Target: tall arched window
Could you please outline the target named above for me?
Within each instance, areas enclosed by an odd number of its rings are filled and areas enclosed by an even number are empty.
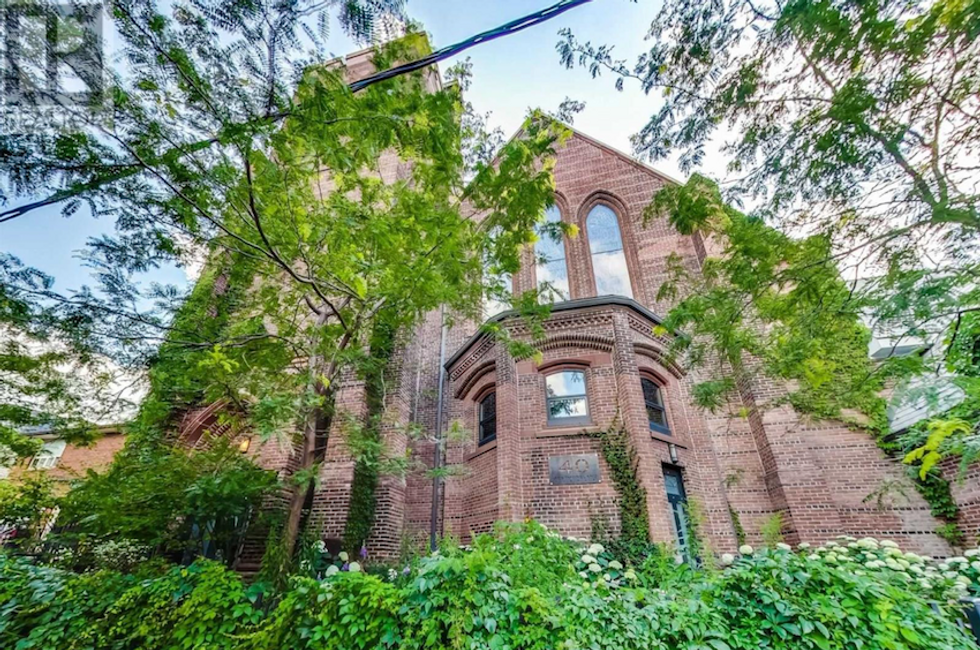
[[[511,293],[512,279],[510,274],[504,273],[495,276],[488,273],[485,281],[488,287],[488,290],[485,295],[484,308],[484,318],[488,319],[507,310],[511,309]],[[490,289],[491,284],[494,288]]]
[[[557,293],[556,300],[566,300],[570,299],[569,284],[563,237],[560,232],[556,235],[554,227],[538,227],[538,240],[535,245],[535,253],[537,258],[536,269],[536,277],[539,290],[548,285]],[[546,226],[561,222],[561,213],[557,206],[552,206],[546,210]]]
[[[616,295],[632,297],[632,291],[627,263],[617,216],[613,210],[606,205],[600,204],[592,208],[587,218],[586,225],[597,295]]]

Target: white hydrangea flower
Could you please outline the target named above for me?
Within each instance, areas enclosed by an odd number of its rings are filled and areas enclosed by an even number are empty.
[[[776,546],[777,549],[783,551],[791,551],[792,549],[788,544],[782,543],[777,543]]]
[[[346,551],[342,551],[338,554],[338,558],[343,562],[347,562],[349,558],[349,556],[347,552]]]
[[[361,567],[359,563],[355,561],[354,562],[350,562],[348,566],[348,570],[351,572],[359,572],[361,571]]]
[[[625,578],[632,581],[637,579],[637,575],[632,569],[628,569],[624,574]]]
[[[980,561],[975,561],[970,563],[970,567],[976,571],[980,571]]]
[[[964,575],[961,575],[957,576],[956,581],[960,583],[965,585],[969,585],[973,583],[972,582],[970,578]]]
[[[514,544],[513,547],[516,550],[520,550],[521,546],[518,544]]]
[[[824,556],[824,560],[829,563],[836,563],[838,560],[838,555],[835,553],[831,552]]]
[[[586,554],[581,557],[581,561],[586,564],[596,563],[596,558],[589,554]]]
[[[613,560],[608,563],[608,568],[614,570],[620,570],[624,567],[621,563],[616,560]]]
[[[798,548],[804,550],[809,549],[811,545],[807,542],[803,542],[798,545]]]
[[[325,576],[331,576],[339,572],[341,570],[335,565],[330,565],[325,571]]]
[[[589,546],[588,551],[589,554],[594,556],[603,553],[604,549],[603,545],[597,543],[593,543],[593,544]]]
[[[582,572],[579,572],[580,577],[588,579],[588,574],[584,571],[580,571]]]
[[[734,560],[734,556],[730,553],[723,553],[720,558],[721,563],[726,566],[733,564]]]
[[[599,573],[602,571],[602,567],[599,564],[595,563],[591,563],[588,567],[589,570],[594,573]]]
[[[964,556],[970,558],[980,556],[980,549],[971,549],[967,550],[964,552]]]
[[[947,560],[948,564],[967,564],[970,562],[964,557],[954,557]]]
[[[944,571],[949,571],[950,567],[947,563],[943,562],[938,565],[939,570]]]
[[[946,578],[951,580],[955,580],[960,575],[953,571],[947,571],[942,575]]]
[[[956,589],[960,591],[966,592],[968,589],[968,585],[958,582],[957,582],[952,586]]]
[[[751,545],[746,544],[739,547],[738,552],[743,555],[751,555],[755,552]]]
[[[862,576],[866,575],[864,571],[860,570],[854,570],[854,575],[861,576]]]
[[[898,544],[893,541],[889,540],[883,540],[879,542],[880,546],[887,548],[898,548]]]
[[[607,573],[603,575],[603,579],[606,581],[611,581],[612,579],[611,575]]]
[[[924,578],[919,578],[918,583],[922,588],[926,589],[930,589],[932,586],[932,584],[928,579]]]
[[[902,556],[905,554],[897,547],[886,547],[884,551],[885,554],[893,557]]]

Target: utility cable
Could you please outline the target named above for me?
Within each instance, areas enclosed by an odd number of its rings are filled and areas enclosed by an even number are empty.
[[[423,68],[460,53],[474,46],[505,36],[512,34],[547,21],[571,9],[593,0],[563,0],[549,7],[512,21],[493,29],[478,34],[458,43],[441,48],[420,59],[382,71],[349,84],[350,91],[356,92],[378,82]]]

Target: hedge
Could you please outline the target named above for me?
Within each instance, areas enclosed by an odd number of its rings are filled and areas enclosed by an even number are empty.
[[[0,647],[13,649],[104,650],[198,649],[203,650],[425,648],[556,649],[734,650],[836,648],[962,650],[973,643],[955,623],[956,598],[969,591],[980,572],[980,562],[965,556],[942,563],[901,551],[891,542],[845,539],[818,549],[741,549],[741,556],[721,556],[722,569],[680,567],[662,550],[631,566],[601,545],[563,539],[536,524],[477,537],[471,547],[451,547],[381,575],[354,571],[334,571],[322,580],[297,576],[284,593],[269,594],[215,563],[201,562],[188,567],[144,566],[132,575],[109,571],[77,574],[0,555]]]

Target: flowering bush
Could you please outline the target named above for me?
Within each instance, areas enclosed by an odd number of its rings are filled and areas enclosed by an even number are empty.
[[[844,538],[817,548],[740,549],[739,555],[721,556],[718,570],[673,565],[669,554],[653,554],[636,567],[614,556],[606,545],[562,538],[538,525],[529,524],[479,536],[467,548],[449,545],[384,578],[363,571],[338,568],[322,578],[296,577],[284,593],[272,595],[245,588],[237,576],[212,562],[145,575],[103,571],[79,575],[0,558],[0,647],[79,649],[111,647],[148,649],[266,650],[273,647],[307,650],[470,648],[556,650],[640,648],[654,650],[721,650],[870,648],[947,650],[967,648],[972,643],[956,623],[958,597],[975,589],[980,568],[980,550],[941,562],[901,551],[893,542]]]

